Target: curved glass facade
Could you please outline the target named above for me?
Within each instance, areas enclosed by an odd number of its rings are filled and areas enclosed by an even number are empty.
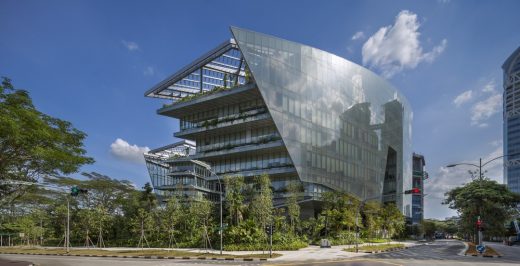
[[[232,27],[232,32],[239,48],[242,53],[277,129],[282,139],[301,181],[306,184],[306,190],[317,190],[321,187],[353,193],[363,199],[381,199],[385,201],[395,201],[402,209],[405,215],[410,216],[411,195],[403,195],[404,190],[412,188],[411,143],[411,128],[412,112],[409,104],[403,95],[384,80],[370,71],[345,59],[315,48],[247,30]]]

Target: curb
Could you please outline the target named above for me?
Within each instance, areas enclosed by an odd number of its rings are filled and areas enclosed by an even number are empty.
[[[463,246],[465,246],[463,250],[457,254],[460,256],[466,256],[466,252],[468,251],[469,247],[469,245],[465,242],[460,241],[465,245]]]
[[[32,255],[55,256],[68,256],[91,257],[103,257],[122,258],[155,259],[164,259],[187,260],[209,260],[232,261],[267,261],[267,258],[244,258],[222,257],[191,257],[181,256],[177,257],[163,256],[136,256],[120,255],[122,256],[116,255],[101,255],[79,254],[57,254],[59,253],[53,254],[49,253],[45,254],[41,253],[35,254],[37,253],[26,253],[4,252],[0,252],[0,254],[4,254],[27,255]]]
[[[408,247],[403,247],[401,248],[393,248],[382,251],[383,250],[371,251],[364,251],[360,250],[361,253],[367,253],[372,254],[379,253],[390,252],[402,250],[408,249]]]

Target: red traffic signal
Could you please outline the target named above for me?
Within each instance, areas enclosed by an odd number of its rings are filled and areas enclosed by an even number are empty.
[[[411,190],[407,190],[403,193],[406,194],[421,194],[421,190],[418,188],[412,188]]]

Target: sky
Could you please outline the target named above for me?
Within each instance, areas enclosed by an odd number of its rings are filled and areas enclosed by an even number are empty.
[[[441,203],[445,192],[470,180],[467,167],[445,168],[446,164],[492,159],[502,154],[502,63],[520,44],[518,17],[519,1],[458,1],[454,0],[424,1],[145,1],[46,1],[2,0],[0,4],[0,76],[10,77],[15,87],[28,90],[37,108],[47,114],[72,122],[74,126],[88,134],[85,143],[87,153],[97,161],[80,169],[86,172],[94,171],[119,179],[129,179],[139,187],[149,180],[141,153],[174,142],[173,132],[178,131],[178,121],[157,115],[156,111],[165,101],[143,96],[145,91],[231,36],[229,26],[236,26],[306,44],[340,56],[365,67],[384,77],[407,96],[413,110],[413,151],[424,155],[429,178],[425,183],[425,217],[441,219],[457,214]],[[485,167],[488,177],[502,182],[502,160],[496,160]]]

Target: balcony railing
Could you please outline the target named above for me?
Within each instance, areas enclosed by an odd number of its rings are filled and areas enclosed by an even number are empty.
[[[223,86],[214,86],[211,90],[193,94],[184,97],[179,99],[174,102],[166,104],[163,105],[163,108],[174,105],[179,103],[191,101],[202,97],[218,93],[218,92],[227,91],[247,85],[251,84],[255,81],[251,78],[251,74],[246,74],[249,73],[249,69],[248,71],[246,67],[246,73],[245,81],[242,85],[240,82],[234,82],[230,81],[229,87],[225,82]]]
[[[181,127],[181,131],[192,129],[202,128],[206,128],[217,126],[218,124],[247,118],[266,113],[267,111],[268,110],[264,107],[260,107],[262,108],[252,109],[254,110],[245,111],[240,113],[212,119],[207,120],[195,123],[191,123],[191,126],[187,127]]]
[[[219,151],[224,150],[230,150],[234,148],[251,145],[258,145],[265,144],[276,141],[281,139],[280,135],[275,134],[271,134],[273,135],[270,135],[258,137],[253,140],[249,142],[243,143],[234,143],[218,144],[203,146],[199,149],[200,154],[201,153],[206,153]]]
[[[267,170],[280,168],[289,167],[294,167],[294,164],[290,163],[279,163],[278,162],[274,163],[268,164],[268,166],[264,168],[254,167],[242,169],[234,170],[230,170],[218,171],[217,174],[232,174],[242,172],[250,171]]]

